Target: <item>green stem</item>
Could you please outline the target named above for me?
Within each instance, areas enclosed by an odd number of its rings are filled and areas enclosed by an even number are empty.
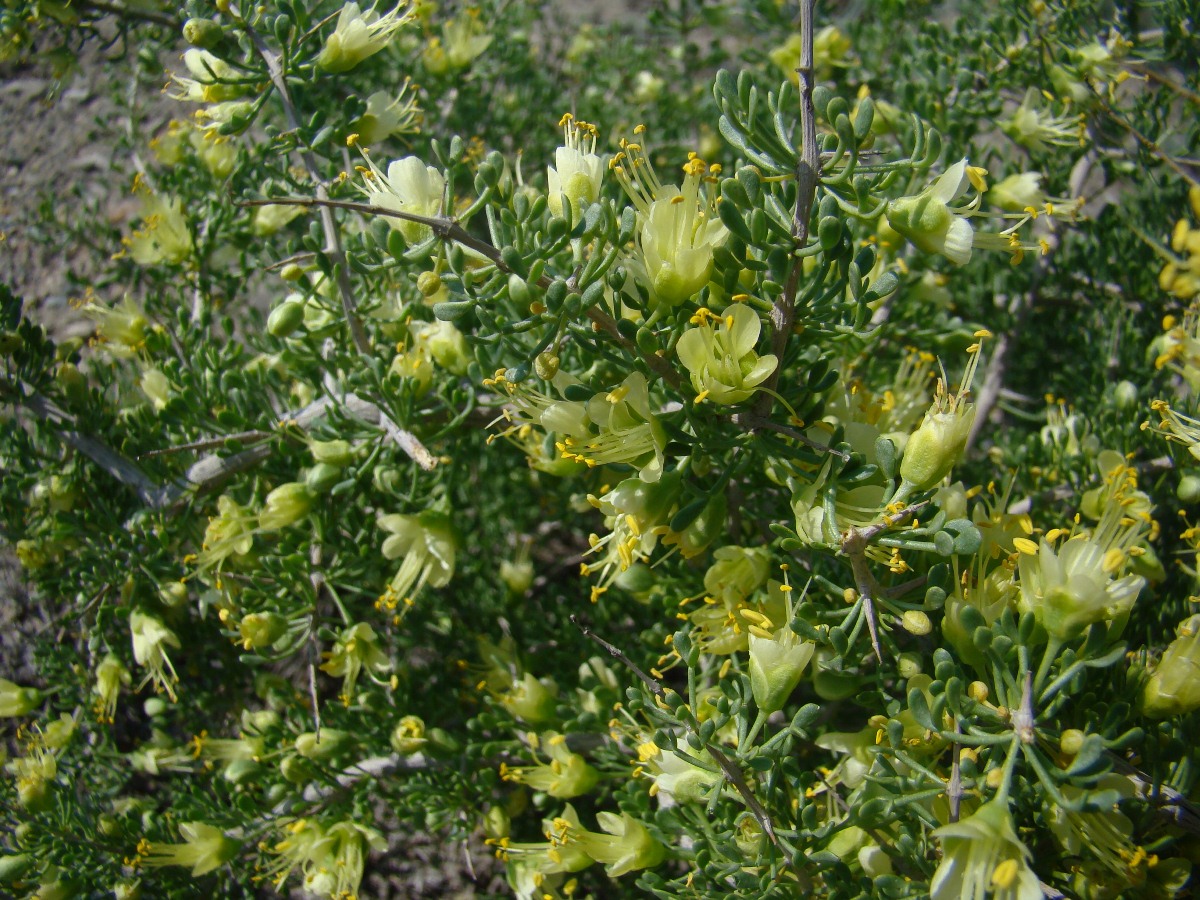
[[[1057,657],[1063,645],[1063,641],[1059,637],[1051,636],[1050,637],[1034,680],[1033,691],[1035,695],[1039,694],[1044,681],[1048,675],[1051,665]]]
[[[1014,733],[1010,738],[1010,748],[1005,760],[1001,784],[996,796],[997,800],[1007,801],[1010,789],[1017,753],[1022,744],[1018,736]]]
[[[768,717],[768,713],[764,710],[760,709],[744,740],[739,749],[745,749],[751,747],[758,736]]]

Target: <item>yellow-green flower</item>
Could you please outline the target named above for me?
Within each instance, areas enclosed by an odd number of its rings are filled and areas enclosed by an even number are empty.
[[[131,684],[131,674],[125,666],[115,655],[110,653],[97,666],[95,672],[96,681],[92,691],[97,697],[93,708],[100,722],[113,723],[118,697],[122,686]]]
[[[638,748],[639,761],[647,766],[652,777],[652,783],[649,790],[651,796],[663,795],[679,803],[698,803],[707,798],[712,788],[723,781],[723,776],[706,750],[696,752],[681,738],[674,750],[663,750],[651,742],[642,743]]]
[[[441,36],[434,36],[430,38],[422,52],[422,62],[428,72],[434,75],[444,75],[448,72],[467,67],[490,46],[493,38],[487,33],[485,24],[479,20],[479,8],[469,7],[453,18],[444,23]]]
[[[497,695],[498,702],[513,716],[525,722],[535,725],[552,721],[555,716],[556,699],[558,692],[557,684],[550,678],[539,679],[527,671],[522,677],[512,680],[509,686]]]
[[[277,232],[293,220],[305,212],[304,207],[297,204],[269,204],[254,208],[251,221],[251,231],[257,237],[267,237]]]
[[[391,664],[386,654],[377,645],[377,638],[373,628],[368,623],[358,623],[344,629],[332,649],[324,654],[326,661],[320,666],[321,670],[331,675],[343,677],[342,699],[347,704],[352,696],[359,675],[364,671],[374,680],[382,684],[375,676],[391,671]]]
[[[833,77],[835,69],[847,67],[850,63],[851,42],[836,26],[829,25],[820,29],[813,37],[813,60],[814,76],[817,81],[826,81]],[[797,85],[802,48],[802,40],[799,33],[794,33],[781,45],[769,51],[768,56],[785,76]]]
[[[173,392],[171,384],[166,375],[159,369],[155,367],[148,367],[143,372],[139,382],[139,387],[150,402],[156,412],[160,412],[166,407]]]
[[[900,198],[890,203],[886,213],[888,224],[924,252],[943,255],[956,265],[963,265],[970,260],[972,253],[974,230],[969,218],[958,208],[952,205],[965,194],[970,184],[967,159],[957,162],[919,194]]]
[[[980,331],[974,334],[980,340],[969,348],[970,358],[958,391],[950,395],[943,380],[939,379],[934,400],[919,427],[907,438],[900,470],[902,485],[897,494],[897,502],[913,492],[925,491],[937,486],[949,473],[963,453],[975,418],[976,408],[970,400],[970,390],[978,363],[983,338],[990,337],[990,332]]]
[[[191,48],[183,53],[183,62],[191,77],[172,75],[171,79],[182,91],[173,95],[174,99],[200,103],[218,103],[229,102],[246,94],[249,89],[244,73],[208,51],[200,48]]]
[[[930,887],[931,900],[956,900],[989,897],[993,900],[1041,900],[1043,894],[1038,878],[1029,866],[1030,852],[1019,839],[1014,828],[1007,801],[997,799],[984,804],[971,817],[936,829],[932,834],[942,845],[942,860],[933,877]]]
[[[598,133],[596,126],[576,119],[568,112],[562,118],[559,124],[564,130],[564,144],[555,150],[555,166],[549,166],[547,172],[548,179],[547,200],[550,211],[557,216],[562,216],[564,209],[563,199],[566,198],[572,211],[577,215],[580,211],[598,198],[604,170],[604,162],[595,152]]]
[[[1054,115],[1043,108],[1041,92],[1035,87],[1030,87],[1020,105],[1009,118],[1000,122],[1001,129],[1018,144],[1034,152],[1043,152],[1052,147],[1077,147],[1086,144],[1085,117],[1081,114],[1071,116],[1065,115]]]
[[[141,309],[126,295],[120,303],[109,308],[90,300],[82,307],[82,311],[97,324],[98,338],[114,356],[130,357],[145,345],[149,323]]]
[[[178,682],[178,677],[166,652],[167,647],[180,648],[181,644],[178,637],[157,618],[135,610],[130,617],[130,628],[135,662],[146,669],[146,675],[138,686],[138,691],[148,683],[153,682],[157,690],[165,690],[173,702],[176,698],[173,685]]]
[[[330,73],[339,73],[351,70],[364,60],[378,52],[388,45],[397,31],[413,19],[411,10],[401,12],[407,3],[402,0],[394,9],[381,17],[374,7],[363,12],[358,3],[352,2],[346,4],[339,13],[334,32],[328,36],[316,62],[319,68]]]
[[[148,867],[177,866],[191,867],[193,876],[200,876],[216,869],[236,856],[240,848],[240,842],[229,837],[219,828],[200,822],[183,823],[179,830],[185,842],[176,844],[146,842],[138,846],[140,865]]]
[[[583,828],[573,808],[568,804],[561,816],[554,821],[555,831],[552,840],[564,846],[576,847],[594,861],[605,866],[606,874],[615,878],[632,871],[657,866],[666,857],[666,848],[649,833],[646,827],[627,813],[617,814],[604,811],[597,813],[597,820],[602,832],[592,832]]]
[[[413,134],[417,132],[422,119],[422,113],[417,103],[410,79],[406,78],[398,93],[394,97],[389,91],[376,91],[367,98],[366,112],[350,126],[358,136],[358,143],[368,146],[397,135]]]
[[[1046,195],[1041,186],[1042,173],[1033,171],[1026,171],[1010,175],[991,186],[987,194],[988,201],[1007,211],[1017,212],[1030,208],[1040,209],[1046,201]]]
[[[490,45],[493,39],[486,29],[486,23],[481,21],[479,8],[469,7],[444,24],[442,42],[447,63],[454,69],[464,68],[481,55]]]
[[[445,179],[438,169],[426,165],[417,157],[409,156],[389,163],[386,176],[367,156],[368,169],[364,173],[365,194],[372,205],[395,211],[428,217],[436,217],[442,209],[445,189]],[[432,227],[422,223],[389,216],[386,220],[392,229],[399,231],[410,244],[418,244],[432,237]]]
[[[425,586],[439,588],[448,584],[454,573],[458,542],[453,526],[448,516],[435,510],[427,510],[416,515],[391,514],[379,517],[379,527],[390,534],[382,544],[382,555],[390,561],[403,557],[401,565],[378,604],[379,608],[395,609],[400,602],[409,606]]]
[[[258,518],[260,529],[264,531],[279,530],[297,522],[307,516],[315,499],[311,490],[303,482],[295,482],[281,485],[273,490],[266,496]]]
[[[149,193],[143,198],[142,227],[121,240],[129,255],[140,265],[148,266],[160,263],[180,264],[193,254],[193,242],[187,220],[182,211],[182,200]]]
[[[545,748],[550,758],[548,762],[529,766],[513,766],[501,765],[500,774],[503,780],[526,785],[536,791],[540,791],[559,799],[569,799],[590,792],[599,781],[599,774],[581,755],[570,750],[564,735],[554,732],[549,732],[539,737],[534,733],[529,734],[531,750],[536,751],[540,746]]]
[[[41,704],[42,698],[41,692],[33,688],[23,687],[6,679],[0,678],[0,718],[26,716]]]
[[[201,573],[213,567],[219,569],[229,557],[245,556],[251,550],[257,525],[256,517],[227,495],[221,495],[217,500],[218,514],[210,517],[205,531],[200,554],[185,561],[194,561]]]
[[[422,749],[428,741],[425,735],[425,723],[420,717],[413,715],[407,715],[402,717],[393,730],[389,740],[391,747],[398,753],[404,755],[411,755]]]
[[[687,330],[677,342],[677,351],[680,361],[689,372],[692,384],[697,392],[697,402],[708,400],[721,404],[735,404],[748,398],[755,390],[777,368],[778,358],[770,354],[759,356],[755,351],[761,329],[760,317],[750,308],[742,304],[729,305],[719,317],[702,307],[690,320],[698,327]]]
[[[371,851],[382,851],[387,846],[381,834],[374,829],[354,822],[345,821],[326,827],[312,819],[299,819],[285,826],[285,837],[269,849],[278,857],[266,869],[267,876],[278,890],[294,869],[299,867],[303,875],[303,889],[307,892],[341,900],[356,896],[362,879],[366,856]]]
[[[563,413],[577,408],[557,403],[541,416],[542,424],[549,430],[558,432],[560,438],[555,445],[563,458],[583,463],[590,467],[615,463],[624,463],[637,467],[641,480],[654,483],[662,476],[666,435],[650,408],[648,386],[645,376],[635,371],[612,391],[596,393],[583,409],[584,417],[571,423]]]
[[[1144,542],[1152,527],[1149,501],[1136,487],[1136,473],[1118,453],[1101,453],[1101,461],[1117,460],[1117,464],[1106,471],[1101,489],[1084,497],[1084,514],[1094,513],[1098,523],[1090,531],[1076,526],[1071,534],[1055,528],[1037,543],[1025,538],[1013,539],[1019,555],[1020,590],[1019,609],[1033,613],[1049,634],[1060,639],[1074,638],[1095,621],[1123,621],[1147,581],[1141,574],[1126,574],[1135,558],[1145,553]],[[1069,539],[1056,551],[1053,544],[1064,535]]]
[[[608,163],[610,168],[636,208],[638,225],[637,242],[645,282],[656,305],[675,306],[692,297],[708,283],[712,271],[714,250],[725,243],[729,233],[715,212],[714,198],[701,189],[716,181],[720,166],[709,167],[693,152],[683,167],[684,177],[682,188],[661,183],[639,144],[622,139],[620,152]],[[640,126],[635,133],[645,130]]]
[[[1022,611],[1033,611],[1051,636],[1066,639],[1078,636],[1091,622],[1115,620],[1130,611],[1146,580],[1137,574],[1113,578],[1112,558],[1101,543],[1087,537],[1077,537],[1067,541],[1057,552],[1044,538],[1035,549],[1025,547],[1030,541],[1022,541],[1019,546],[1023,550],[1019,563]]]
[[[239,638],[243,647],[247,651],[267,647],[274,643],[286,633],[288,624],[286,619],[280,614],[273,612],[251,613],[244,616],[238,624]]]
[[[798,683],[816,648],[815,642],[802,640],[788,622],[771,631],[772,620],[760,613],[745,609],[743,617],[753,622],[749,630],[748,645],[752,694],[761,712],[772,713],[782,708]],[[789,603],[787,613],[791,612]]]

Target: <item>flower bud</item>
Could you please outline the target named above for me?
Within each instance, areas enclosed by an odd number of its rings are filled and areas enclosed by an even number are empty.
[[[924,612],[920,610],[906,610],[903,614],[901,620],[902,627],[910,633],[919,636],[923,636],[929,634],[932,629],[932,624],[928,615]]]
[[[540,681],[530,673],[526,673],[522,679],[514,683],[510,690],[501,695],[499,699],[501,705],[516,717],[531,724],[538,724],[552,720],[554,716],[557,685],[551,680]]]
[[[927,412],[922,424],[908,437],[900,470],[901,477],[912,485],[915,491],[924,491],[934,487],[946,477],[962,455],[975,415],[975,408],[973,404],[960,412]]]
[[[267,237],[279,231],[299,216],[303,214],[305,210],[303,206],[296,204],[267,204],[255,207],[251,221],[251,231],[257,237]],[[285,280],[290,280],[287,275],[281,272]]]
[[[788,624],[770,633],[759,625],[751,626],[749,637],[749,665],[753,697],[760,710],[765,713],[775,712],[782,707],[798,683],[805,668],[815,652],[816,644],[811,641],[803,641]],[[749,617],[744,609],[743,616]]]
[[[535,358],[534,369],[538,377],[548,381],[553,379],[559,370],[560,362],[559,356],[549,351],[544,351]]]
[[[519,307],[526,310],[534,297],[526,281],[515,273],[509,275],[508,282],[508,289],[510,298]]]
[[[1142,710],[1150,718],[1162,719],[1189,712],[1200,707],[1200,615],[1195,615],[1181,623],[1178,632],[1179,636],[1169,645],[1155,670],[1142,689]]]
[[[265,499],[263,507],[259,515],[259,527],[268,531],[280,529],[292,524],[307,516],[315,499],[311,491],[305,484],[294,482],[282,485],[270,492]]]
[[[198,18],[190,18],[184,23],[182,31],[184,39],[193,46],[211,50],[219,43],[223,35],[223,31],[220,25],[210,19]]]
[[[1067,729],[1060,735],[1060,748],[1063,753],[1068,756],[1074,756],[1078,754],[1083,745],[1086,735],[1078,729]]]
[[[510,836],[511,831],[511,816],[501,807],[493,805],[488,809],[483,818],[483,829],[488,838],[495,840]]]
[[[862,867],[865,874],[870,878],[875,879],[892,874],[892,866],[891,861],[886,852],[878,844],[869,844],[859,849],[857,856],[859,863]]]
[[[239,624],[239,631],[242,644],[245,650],[257,649],[268,647],[285,634],[287,627],[287,620],[279,614],[274,612],[266,613],[253,613],[244,617]]]
[[[426,745],[425,730],[425,724],[421,718],[411,715],[405,715],[394,728],[390,737],[390,744],[397,753],[406,756],[416,753]]]
[[[499,576],[511,595],[515,597],[524,596],[532,585],[534,576],[533,563],[526,557],[513,560],[502,560],[500,565]]]
[[[18,717],[27,715],[40,706],[42,699],[41,692],[33,688],[23,687],[0,677],[0,718],[7,717]]]
[[[1189,504],[1195,504],[1200,502],[1200,477],[1188,474],[1181,477],[1176,490],[1176,496],[1182,503]]]
[[[225,767],[222,776],[229,784],[240,785],[250,782],[262,767],[259,763],[250,759],[236,759],[229,762]]]
[[[900,677],[906,680],[911,678],[921,673],[922,669],[921,654],[913,652],[907,652],[900,654],[897,660],[897,670]]]
[[[148,697],[143,704],[143,709],[146,715],[151,718],[155,718],[164,714],[169,708],[169,703],[161,697]]]

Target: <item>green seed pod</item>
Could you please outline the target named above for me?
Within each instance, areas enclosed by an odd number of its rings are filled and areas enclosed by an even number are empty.
[[[326,463],[318,463],[307,471],[304,482],[307,488],[315,494],[323,494],[332,488],[342,477],[343,471],[341,467]]]
[[[0,883],[9,884],[19,879],[32,866],[33,858],[28,854],[0,856]]]
[[[303,757],[314,760],[327,760],[352,743],[352,736],[344,731],[327,728],[323,728],[319,735],[314,732],[306,732],[297,736],[295,740],[296,751]]]
[[[1194,504],[1200,501],[1200,477],[1188,474],[1181,477],[1178,485],[1176,491],[1177,498],[1183,503],[1188,504]]]
[[[267,320],[267,332],[275,338],[285,338],[292,334],[303,323],[304,313],[304,303],[295,301],[287,301],[273,309]]]
[[[226,767],[223,773],[223,778],[231,784],[240,785],[249,782],[258,772],[261,768],[260,764],[250,759],[237,759],[230,762]]]
[[[298,756],[287,756],[280,762],[280,773],[287,782],[294,784],[305,784],[312,780],[314,773],[313,766],[308,760]]]
[[[314,460],[319,463],[324,463],[341,468],[352,463],[354,456],[353,450],[348,441],[339,439],[330,441],[310,441],[309,448]]]

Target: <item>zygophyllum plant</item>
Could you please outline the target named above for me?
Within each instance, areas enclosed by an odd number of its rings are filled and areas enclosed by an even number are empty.
[[[53,239],[96,258],[72,308],[72,332],[0,288],[0,532],[19,566],[33,639],[0,673],[0,892],[17,897],[418,897],[412,862],[438,843],[481,897],[1159,898],[1190,895],[1198,844],[1200,385],[1199,41],[1188,5],[1007,0],[987,9],[901,0],[855,5],[660,0],[647,14],[594,26],[559,2],[188,2],[183,7],[29,2],[0,13],[4,55],[56,48],[61,77],[87,38],[112,34],[112,82],[133,126],[119,138],[140,211],[116,224],[86,204],[60,214]],[[169,122],[148,118],[137,99],[163,84],[178,108]]]

